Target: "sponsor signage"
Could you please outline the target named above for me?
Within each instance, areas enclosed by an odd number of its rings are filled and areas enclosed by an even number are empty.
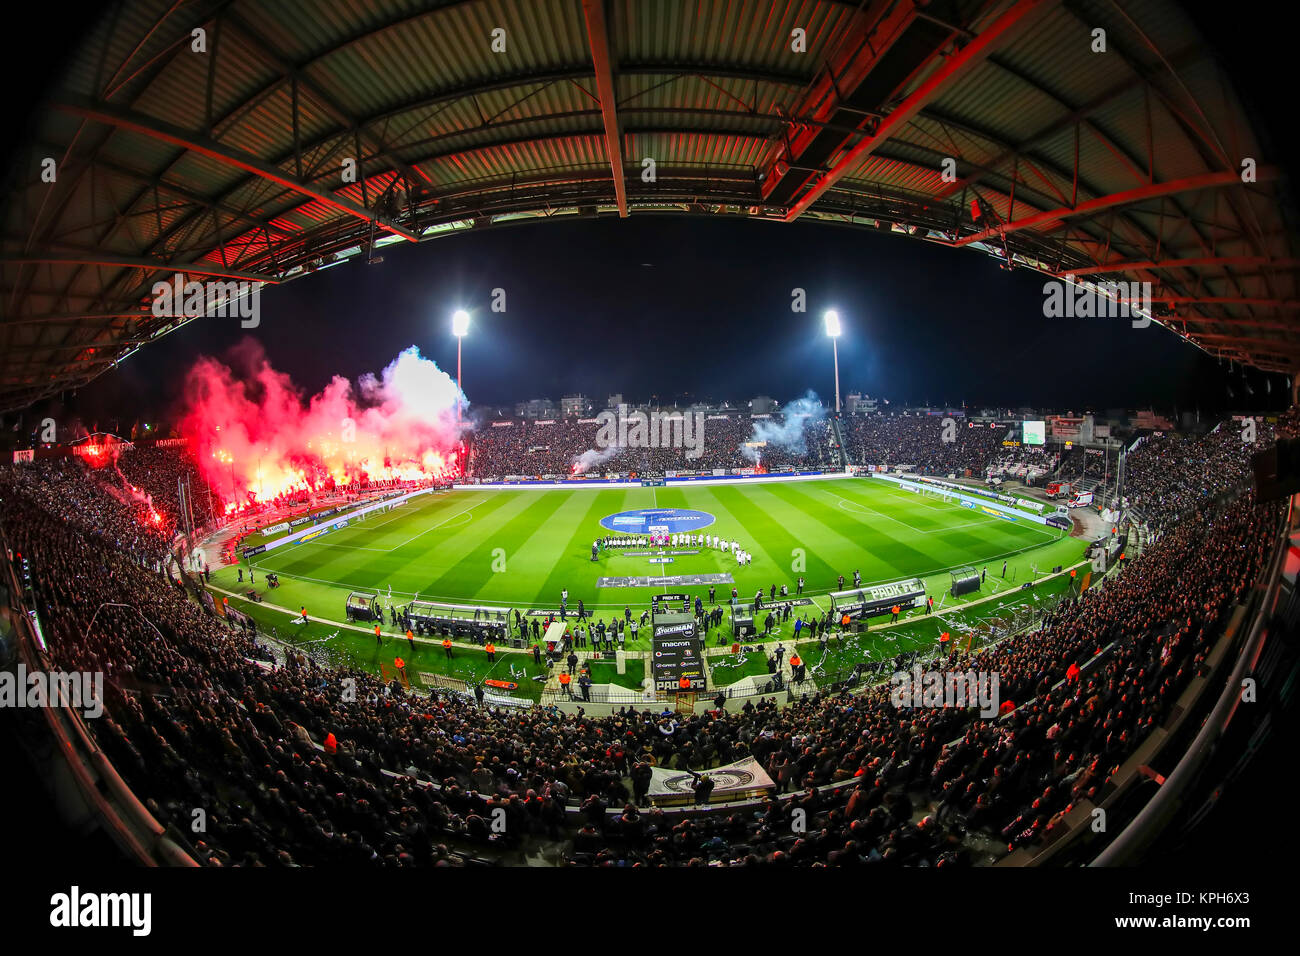
[[[244,558],[250,558],[259,554],[263,553],[266,549],[265,545],[258,545],[242,549],[242,554]]]
[[[686,678],[692,690],[704,690],[705,684],[701,647],[694,619],[677,622],[655,624],[652,634],[651,670],[655,689],[668,691],[681,689],[681,679]]]

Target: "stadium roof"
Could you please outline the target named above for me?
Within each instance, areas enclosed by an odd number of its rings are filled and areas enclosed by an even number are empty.
[[[646,0],[381,0],[281,0],[277,2],[143,0],[122,3],[95,29],[39,120],[5,201],[0,318],[0,409],[13,409],[86,382],[186,320],[152,315],[149,290],[178,272],[195,279],[283,282],[389,243],[421,241],[525,219],[668,213],[846,224],[981,250],[1005,264],[1096,279],[1151,281],[1159,320],[1211,353],[1290,374],[1300,363],[1296,253],[1277,175],[1221,67],[1183,12],[1161,0],[1116,3],[1061,0]],[[1256,160],[1255,183],[1243,183],[1242,160]],[[356,181],[343,181],[348,159],[358,160]],[[1105,30],[1106,52],[1093,52],[1096,29]],[[45,159],[54,160],[55,183],[41,177]]]

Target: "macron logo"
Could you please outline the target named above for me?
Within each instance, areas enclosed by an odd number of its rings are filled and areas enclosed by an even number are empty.
[[[57,928],[131,928],[135,937],[148,936],[151,931],[151,893],[82,893],[75,884],[68,893],[58,893],[51,897],[50,925]]]

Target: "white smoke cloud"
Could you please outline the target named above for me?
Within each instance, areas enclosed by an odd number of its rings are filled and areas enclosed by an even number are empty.
[[[573,474],[582,474],[594,468],[604,464],[613,458],[622,450],[620,446],[614,445],[598,450],[592,449],[575,458],[573,462]]]
[[[765,442],[768,447],[776,447],[795,455],[806,454],[806,432],[808,428],[825,421],[826,411],[815,392],[808,390],[804,396],[787,404],[782,418],[758,419],[753,422],[753,432],[747,442]],[[745,457],[754,462],[759,462],[762,450],[743,443],[739,449]]]

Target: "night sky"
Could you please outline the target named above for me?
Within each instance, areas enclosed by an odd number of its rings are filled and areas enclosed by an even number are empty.
[[[262,293],[262,325],[246,332],[236,319],[202,318],[142,350],[78,395],[79,410],[164,417],[191,364],[199,354],[220,355],[247,335],[257,338],[275,366],[313,393],[337,373],[352,378],[382,368],[411,343],[454,375],[456,355],[449,314],[459,306],[472,312],[472,328],[464,347],[464,387],[473,405],[494,406],[579,391],[598,402],[619,391],[630,401],[696,398],[743,401],[764,393],[784,402],[811,388],[829,402],[833,399],[832,351],[821,318],[828,307],[837,309],[845,329],[839,347],[842,394],[857,391],[911,404],[1031,405],[1063,409],[1155,406],[1211,409],[1233,404],[1228,386],[1244,401],[1241,378],[1162,328],[1133,329],[1127,319],[1045,319],[1042,276],[1023,270],[1008,272],[982,252],[949,249],[893,234],[810,223],[792,224],[633,215],[630,219],[520,224],[382,250],[383,263],[368,266],[359,258]],[[807,312],[791,311],[794,288],[806,290]],[[506,312],[491,311],[492,289],[506,292]],[[1274,375],[1273,393],[1281,394],[1282,377]],[[1261,399],[1263,375],[1251,379]]]

